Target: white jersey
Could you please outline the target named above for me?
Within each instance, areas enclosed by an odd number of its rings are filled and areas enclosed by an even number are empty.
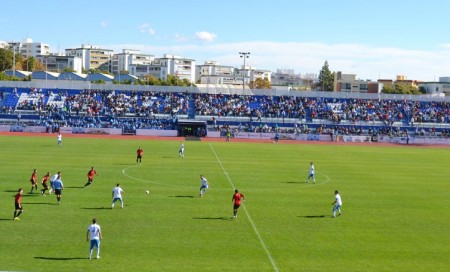
[[[52,182],[56,181],[57,180],[59,175],[58,174],[54,174],[50,180]]]
[[[90,240],[100,240],[100,235],[101,229],[99,225],[97,224],[91,224],[88,228],[88,230],[90,234]]]
[[[57,141],[60,142],[62,141],[62,136],[60,133],[57,137]]]
[[[114,196],[114,198],[120,198],[121,200],[122,196],[122,193],[124,193],[124,190],[120,187],[115,187],[112,192],[113,192]]]
[[[310,175],[314,175],[315,174],[315,170],[314,165],[311,165],[310,168],[310,172],[309,170]]]
[[[180,147],[179,151],[182,152],[184,152],[184,145],[183,142],[180,146]]]
[[[203,187],[208,187],[208,182],[206,178],[202,177],[201,179],[201,183]]]
[[[338,194],[335,195],[335,200],[337,205],[341,206],[342,204],[341,196]]]

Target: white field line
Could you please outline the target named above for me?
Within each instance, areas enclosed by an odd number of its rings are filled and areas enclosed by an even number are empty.
[[[273,258],[259,232],[249,214],[244,204],[241,206],[243,206],[245,213],[249,220],[252,226],[254,231],[267,255],[267,256],[271,263],[274,270],[274,271],[278,272],[279,271],[277,266]],[[209,142],[209,145],[216,158],[216,159],[223,171],[229,182],[234,191],[235,187],[231,179],[222,164],[217,154],[211,144]]]

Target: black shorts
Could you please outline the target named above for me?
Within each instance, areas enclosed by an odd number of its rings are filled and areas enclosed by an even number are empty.
[[[240,204],[234,204],[234,209],[237,210],[240,206]]]
[[[48,187],[47,183],[42,183],[42,186],[46,189],[48,189]]]
[[[61,195],[62,193],[62,189],[55,189],[54,192],[55,190],[55,195]]]
[[[18,210],[22,210],[22,207],[19,203],[15,202],[15,209]]]

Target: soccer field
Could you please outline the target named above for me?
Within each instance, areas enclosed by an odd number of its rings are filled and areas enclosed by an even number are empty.
[[[0,210],[0,271],[309,271],[448,271],[450,264],[450,218],[449,168],[450,149],[409,146],[289,144],[191,141],[185,142],[185,159],[178,157],[179,141],[144,140],[130,138],[118,139],[76,138],[64,137],[63,147],[56,146],[56,136],[52,137],[0,136],[1,155]],[[65,188],[60,206],[53,195],[29,194],[31,186],[29,179],[34,168],[38,170],[39,183],[45,173],[61,171]],[[86,230],[95,216],[102,228],[101,259],[88,260],[89,244],[86,240]],[[20,186],[24,188],[23,211],[19,221],[13,221],[14,196]],[[245,203],[239,210],[237,220],[232,219],[232,197],[235,187],[245,195]],[[118,205],[111,209],[111,192],[117,182],[124,188],[124,210]],[[330,218],[335,189],[339,191],[343,199],[342,216]],[[203,198],[198,198],[201,173],[209,180],[210,188]],[[316,184],[305,184],[311,160],[316,166]],[[87,173],[92,165],[99,173],[91,186],[84,188]],[[140,145],[144,150],[142,165],[136,165],[136,150]]]

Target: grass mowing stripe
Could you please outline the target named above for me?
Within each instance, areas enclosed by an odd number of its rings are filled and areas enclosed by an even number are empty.
[[[271,254],[265,244],[265,243],[256,227],[247,210],[244,204],[241,206],[243,206],[245,213],[249,220],[252,226],[254,231],[258,238],[270,261],[274,270],[274,271],[278,272],[279,271],[277,266]],[[215,157],[227,179],[234,191],[235,187],[231,179],[222,164],[219,158],[212,145],[209,142],[209,145]]]

